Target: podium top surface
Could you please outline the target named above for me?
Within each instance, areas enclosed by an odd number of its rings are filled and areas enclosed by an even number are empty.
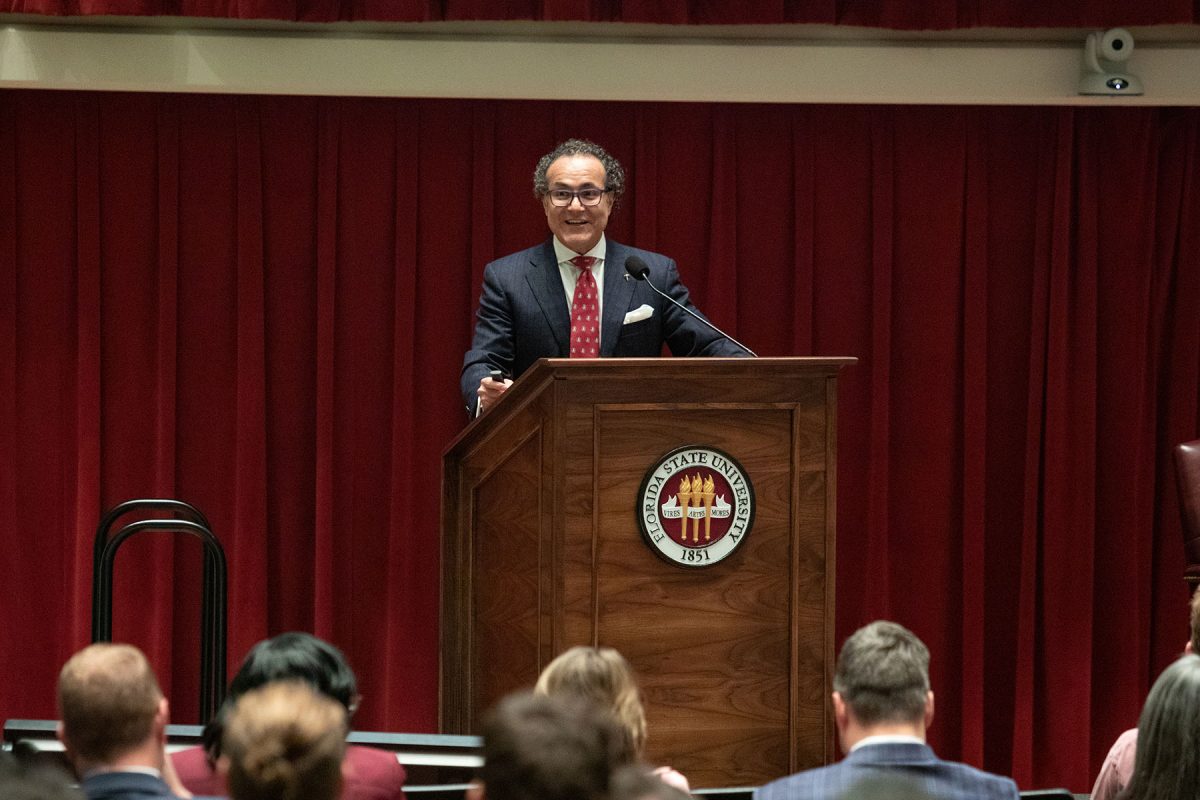
[[[635,380],[652,373],[657,377],[695,375],[696,369],[703,369],[706,376],[716,379],[777,379],[793,375],[809,377],[834,376],[844,367],[858,363],[855,357],[650,357],[646,358],[600,358],[590,359],[542,358],[518,378],[492,410],[473,420],[443,449],[444,456],[468,444],[515,412],[545,387],[548,382],[556,380]]]

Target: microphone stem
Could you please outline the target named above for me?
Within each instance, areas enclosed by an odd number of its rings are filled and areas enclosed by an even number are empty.
[[[648,284],[653,291],[700,322],[735,344],[751,356],[757,358],[757,354],[747,346],[728,334],[700,315],[685,306],[657,287],[649,280],[648,275],[643,274],[639,277],[634,276],[637,280],[641,280]]]

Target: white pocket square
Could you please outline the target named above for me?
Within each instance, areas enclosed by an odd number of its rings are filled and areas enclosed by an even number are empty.
[[[644,304],[636,309],[627,313],[624,318],[623,325],[639,322],[652,316],[653,312],[653,308],[649,304]]]

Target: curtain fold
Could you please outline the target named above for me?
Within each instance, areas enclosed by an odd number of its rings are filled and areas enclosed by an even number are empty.
[[[102,212],[100,192],[100,110],[98,102],[80,102],[75,108],[73,165],[75,196],[74,264],[73,268],[74,298],[66,298],[73,315],[74,351],[73,377],[64,381],[63,388],[74,395],[73,420],[65,409],[61,419],[61,434],[71,442],[59,453],[64,459],[61,478],[65,497],[65,526],[73,532],[73,559],[66,575],[72,601],[67,619],[71,638],[90,634],[92,540],[96,522],[91,511],[99,494],[101,479],[101,391],[102,353],[101,284]],[[169,630],[158,629],[155,641],[160,644],[157,656],[165,655],[162,642],[169,642]],[[65,458],[69,446],[74,448],[74,462]],[[170,586],[156,580],[156,589],[168,590]],[[170,624],[160,616],[153,624]],[[160,558],[167,555],[159,545]]]
[[[868,430],[865,452],[867,460],[864,491],[860,496],[866,506],[865,529],[872,533],[866,540],[863,565],[866,574],[876,577],[867,583],[865,605],[881,617],[894,615],[893,581],[905,579],[890,568],[893,551],[893,531],[891,505],[893,481],[892,376],[893,354],[893,239],[896,234],[893,203],[895,186],[894,147],[891,114],[873,109],[868,111],[867,128],[869,150],[865,153],[867,168],[867,203],[868,228],[864,231],[869,260],[863,277],[867,286],[867,331],[869,341],[860,363],[867,378],[869,407],[863,419]]]
[[[986,689],[986,633],[971,621],[986,617],[986,493],[988,462],[986,425],[978,423],[988,419],[987,393],[988,379],[988,253],[987,152],[986,148],[987,120],[972,112],[966,115],[961,180],[955,188],[960,193],[962,281],[961,372],[963,377],[960,415],[963,425],[961,436],[961,470],[962,546],[961,567],[963,596],[961,630],[962,673],[960,686],[962,729],[960,738],[963,758],[981,764],[984,760]]]
[[[416,474],[417,430],[422,420],[420,383],[411,379],[416,370],[419,353],[418,303],[419,291],[417,271],[405,267],[417,262],[417,204],[421,151],[417,134],[419,110],[410,103],[396,108],[392,121],[395,134],[394,160],[395,232],[392,257],[394,279],[393,298],[394,315],[393,332],[391,439],[391,464],[389,488],[389,528],[413,530],[420,526],[420,517],[406,492]],[[420,674],[418,652],[429,652],[438,645],[420,621],[430,618],[427,605],[423,613],[413,613],[409,588],[420,583],[421,563],[404,555],[409,543],[392,536],[388,544],[388,567],[385,630],[396,631],[407,640],[423,644],[399,653],[380,639],[386,669],[382,678],[385,707],[392,716],[411,699],[407,676]],[[436,692],[436,687],[422,686],[420,693],[427,696]]]
[[[1056,222],[1049,249],[1046,303],[1045,381],[1042,414],[1043,434],[1036,501],[1040,534],[1035,557],[1041,584],[1033,598],[1038,640],[1044,643],[1054,636],[1067,650],[1086,649],[1091,640],[1092,602],[1091,582],[1095,566],[1093,532],[1096,523],[1097,373],[1097,227],[1095,223],[1098,175],[1078,168],[1089,154],[1080,151],[1088,146],[1086,135],[1066,148],[1076,123],[1085,128],[1089,120],[1076,120],[1073,114],[1063,127],[1052,215]],[[1064,702],[1082,719],[1072,724],[1057,714],[1035,729],[1034,748],[1048,760],[1047,769],[1076,756],[1050,746],[1075,724],[1090,726],[1088,695],[1091,684],[1090,663],[1084,660],[1074,672],[1038,668],[1034,696],[1040,704]],[[1056,536],[1044,536],[1046,529],[1058,532]]]
[[[18,380],[17,355],[17,332],[18,250],[16,237],[17,199],[15,122],[12,105],[0,102],[0,419],[5,424],[0,424],[0,530],[8,531],[7,543],[11,545],[17,540],[19,515],[17,478],[21,442],[17,432],[18,414],[17,392]],[[44,665],[63,637],[56,631],[34,647],[22,648],[25,659],[7,659],[4,665],[24,674],[39,663]],[[7,566],[0,566],[0,577],[12,593],[27,591],[29,578],[21,579],[28,562],[29,551],[24,548],[6,560]]]
[[[268,573],[266,528],[267,496],[269,491],[266,458],[266,301],[265,294],[263,173],[261,124],[256,101],[251,98],[237,98],[231,109],[235,134],[234,166],[236,170],[234,206],[235,214],[235,287],[231,298],[234,302],[235,352],[234,460],[231,502],[238,529],[226,553],[238,571],[230,583],[229,606],[246,615],[246,627],[253,630],[266,630],[268,602],[261,586],[247,577]]]
[[[790,226],[780,226],[791,240],[791,258],[793,266],[785,311],[791,322],[791,338],[789,351],[799,353],[818,352],[814,337],[816,319],[814,298],[815,292],[815,270],[816,210],[814,147],[804,143],[813,141],[812,118],[801,106],[793,111],[789,130],[783,132],[780,144],[791,153],[792,179],[786,197],[794,210]]]
[[[91,539],[101,511],[132,497],[175,495],[204,509],[231,558],[230,670],[257,639],[288,629],[310,630],[344,648],[360,676],[365,702],[354,724],[361,729],[428,731],[437,727],[440,452],[465,422],[456,384],[486,261],[544,239],[545,215],[529,189],[533,164],[559,140],[577,134],[605,143],[627,167],[630,187],[609,222],[613,239],[671,254],[700,308],[762,355],[857,355],[839,382],[837,639],[879,616],[911,626],[931,647],[938,714],[929,737],[939,753],[1016,777],[1023,788],[1060,784],[1082,792],[1115,735],[1134,724],[1148,684],[1181,648],[1188,629],[1171,446],[1200,434],[1200,200],[1196,185],[1200,114],[1196,109],[915,108],[127,95],[0,92],[0,545],[0,579],[13,599],[3,610],[0,674],[23,676],[0,689],[9,717],[51,718],[58,665],[89,638]],[[200,548],[160,536],[134,542],[117,562],[115,634],[147,649],[170,694],[177,722],[196,718]]]
[[[741,197],[762,191],[762,186],[750,185],[745,192],[739,181],[739,149],[734,121],[726,109],[719,109],[713,114],[711,160],[712,187],[707,236],[708,263],[717,267],[708,271],[704,294],[708,301],[705,306],[708,316],[717,327],[728,330],[736,330],[738,318],[737,270],[721,268],[725,264],[737,263],[742,254],[738,233],[741,220]],[[770,235],[764,230],[763,237]]]
[[[338,275],[337,252],[338,248],[339,178],[341,139],[341,103],[321,103],[318,121],[316,248],[316,324],[315,363],[316,372],[314,433],[316,440],[314,488],[315,507],[314,584],[311,600],[313,634],[329,640],[335,634],[337,600],[336,515],[336,443],[338,433],[336,392],[337,344],[335,334],[337,321]]]

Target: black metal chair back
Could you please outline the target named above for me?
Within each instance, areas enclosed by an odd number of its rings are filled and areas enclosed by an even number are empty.
[[[189,534],[200,538],[204,553],[202,582],[200,664],[200,722],[205,725],[216,712],[224,698],[226,677],[227,619],[227,565],[224,551],[203,513],[189,503],[168,499],[136,499],[119,504],[103,516],[98,527],[94,544],[92,642],[112,641],[112,621],[113,567],[118,548],[132,536],[143,531]],[[160,513],[164,511],[175,514],[173,519],[144,519],[127,524],[111,537],[109,532],[120,518],[138,511]]]

